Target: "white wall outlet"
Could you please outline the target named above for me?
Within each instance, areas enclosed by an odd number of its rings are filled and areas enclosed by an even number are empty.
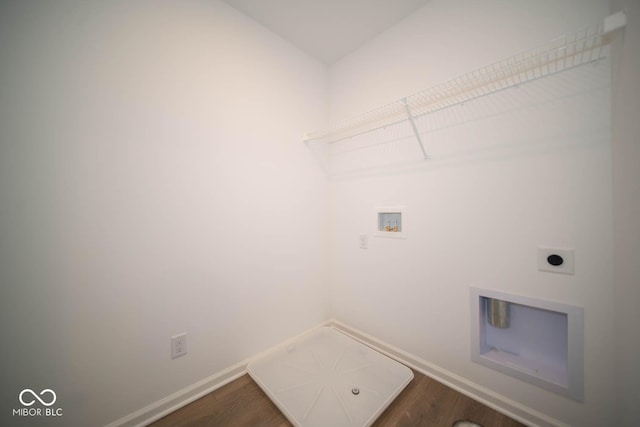
[[[359,237],[359,248],[362,249],[367,249],[368,247],[368,235],[364,234],[360,234]]]
[[[176,335],[171,337],[171,356],[173,359],[187,354],[187,344],[186,339],[187,333],[181,333],[183,334]]]
[[[542,271],[567,274],[574,274],[574,250],[567,248],[558,248],[538,247],[538,270]]]

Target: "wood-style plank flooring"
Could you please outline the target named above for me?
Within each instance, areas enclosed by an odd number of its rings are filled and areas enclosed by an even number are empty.
[[[375,427],[405,427],[414,426],[449,427],[457,420],[464,419],[471,420],[486,427],[522,427],[522,424],[455,391],[421,374],[414,371],[415,377],[411,382],[378,419],[374,424]],[[292,426],[277,408],[247,374],[238,379],[151,424],[151,427],[189,427],[224,426],[251,427],[255,426],[274,427],[287,427]]]

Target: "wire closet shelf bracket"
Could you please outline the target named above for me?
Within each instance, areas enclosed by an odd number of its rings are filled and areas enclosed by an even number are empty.
[[[612,41],[611,33],[626,26],[626,15],[622,11],[607,17],[600,23],[576,32],[558,37],[539,47],[522,52],[457,77],[396,101],[351,118],[340,121],[323,129],[305,134],[303,138],[305,143],[320,142],[330,145],[339,143],[354,137],[402,123],[409,123],[424,159],[428,159],[427,150],[416,125],[416,120],[426,115],[510,88],[586,64],[594,62],[606,57],[606,46]]]

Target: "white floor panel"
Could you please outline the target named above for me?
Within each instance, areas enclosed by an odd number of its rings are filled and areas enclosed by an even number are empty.
[[[294,425],[308,427],[369,426],[386,408],[414,377],[410,369],[329,327],[324,327],[300,339],[285,349],[279,350],[249,364],[248,373]]]

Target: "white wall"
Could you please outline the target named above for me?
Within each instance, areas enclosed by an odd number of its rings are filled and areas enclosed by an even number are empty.
[[[620,416],[619,425],[634,425],[640,417],[640,408],[637,397],[637,391],[640,384],[640,367],[638,363],[640,352],[640,335],[637,328],[640,323],[640,311],[637,306],[640,299],[640,193],[638,189],[640,176],[640,95],[640,2],[633,0],[626,1],[612,1],[612,13],[624,9],[628,19],[623,38],[618,39],[613,74],[613,202],[614,236],[614,272],[616,339],[616,362],[617,396],[620,403]]]
[[[610,11],[607,1],[434,1],[331,68],[329,87],[325,67],[218,1],[88,2],[67,0],[54,2],[1,2],[0,7],[0,326],[3,339],[0,370],[2,424],[21,424],[16,418],[6,419],[23,388],[54,388],[65,414],[59,425],[100,425],[117,419],[312,326],[330,315],[474,382],[573,425],[613,425],[615,398],[628,403],[623,412],[627,424],[637,413],[630,391],[637,382],[637,341],[631,340],[638,264],[619,255],[637,253],[637,199],[629,198],[628,182],[637,182],[637,120],[625,111],[637,111],[637,53],[632,57],[630,41],[623,46],[626,62],[614,88],[613,192],[607,91],[604,87],[587,95],[599,100],[591,107],[571,98],[573,125],[588,117],[587,128],[567,128],[561,100],[549,111],[531,106],[545,129],[528,128],[515,139],[530,148],[514,150],[508,146],[522,117],[501,133],[490,133],[506,116],[478,122],[479,128],[459,127],[456,141],[462,155],[450,162],[437,161],[409,173],[374,175],[331,183],[332,230],[329,234],[326,181],[300,140],[302,132],[322,127],[328,114],[335,119],[363,112],[599,19]],[[468,285],[487,287],[586,307],[586,401],[582,405],[469,362]],[[371,233],[374,205],[406,204],[410,236],[406,241],[371,239],[368,251],[357,249],[358,233]],[[540,244],[575,247],[577,275],[558,277],[535,271],[535,247]],[[500,155],[479,156],[469,134],[502,137]],[[189,332],[189,356],[169,360],[169,336]],[[613,363],[619,367],[617,385],[611,377]],[[327,291],[332,293],[330,313],[326,313]],[[615,296],[612,292],[614,257],[616,269]],[[489,150],[492,141],[474,141]],[[614,360],[609,349],[622,349]],[[327,274],[327,253],[333,267]]]
[[[404,173],[388,172],[335,180],[332,184],[333,292],[332,307],[335,318],[416,355],[444,369],[570,425],[598,426],[614,425],[613,336],[611,129],[608,63],[603,62],[592,80],[590,71],[575,71],[588,85],[564,97],[554,92],[554,85],[572,85],[574,74],[566,74],[550,84],[541,81],[535,84],[533,94],[547,93],[549,99],[450,128],[427,139],[427,150],[435,156],[423,166]],[[334,119],[366,111],[538,44],[553,37],[595,23],[609,13],[608,1],[537,2],[496,0],[488,2],[434,0],[419,11],[330,68],[330,116]],[[470,362],[469,289],[472,285],[585,307],[585,403],[578,403]],[[375,206],[406,205],[408,239],[370,238],[369,250],[358,249],[358,233],[373,234]],[[577,272],[572,276],[537,272],[536,247],[545,245],[575,248]],[[518,102],[518,91],[525,87],[501,93],[497,100]],[[465,105],[478,113],[493,100]]]
[[[564,0],[558,3],[550,0],[533,2],[500,0],[479,3],[467,0],[448,2],[435,0],[345,58],[332,65],[330,69],[330,119],[334,121],[364,112],[488,64],[544,42],[553,37],[581,29],[608,14],[608,2],[604,0]]]
[[[56,390],[64,416],[45,425],[104,425],[326,320],[327,181],[300,140],[304,131],[321,126],[327,119],[327,68],[219,1],[3,1],[0,5],[0,255],[2,363],[0,425],[34,425],[35,420],[11,418],[11,408],[19,408],[18,393],[24,388]],[[169,336],[187,331],[189,355],[173,360],[169,358]]]

